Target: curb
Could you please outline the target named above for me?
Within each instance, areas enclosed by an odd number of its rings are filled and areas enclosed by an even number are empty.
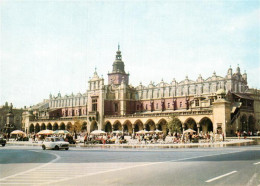
[[[242,140],[235,140],[222,142],[212,143],[200,143],[180,144],[137,144],[133,145],[125,144],[104,144],[106,145],[100,144],[91,144],[87,145],[77,144],[72,144],[68,145],[71,147],[90,148],[96,147],[101,148],[185,148],[212,147],[222,147],[240,145],[247,144],[255,141],[251,139],[244,139]],[[42,144],[42,142],[38,143],[18,142],[7,142],[8,145],[28,146],[41,146]]]

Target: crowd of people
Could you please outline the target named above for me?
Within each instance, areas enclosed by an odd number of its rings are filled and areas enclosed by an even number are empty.
[[[216,134],[212,132],[206,132],[208,133],[200,132],[198,135],[196,132],[180,133],[176,132],[172,133],[169,132],[168,135],[167,135],[163,133],[142,133],[144,134],[136,133],[132,133],[132,135],[128,135],[123,133],[114,134],[116,133],[110,132],[112,133],[108,133],[97,135],[93,135],[86,133],[84,137],[84,143],[97,143],[108,144],[113,143],[117,144],[122,143],[130,143],[142,144],[142,143],[146,144],[167,143],[191,143],[206,142],[210,142],[212,143],[218,141],[223,141],[225,140],[223,132],[222,134]]]
[[[242,132],[238,130],[236,133],[236,135],[238,138],[239,140],[242,136],[245,140],[247,137],[248,136],[253,136],[253,132],[251,131],[247,131],[249,132],[244,131]]]
[[[175,132],[166,134],[162,132],[159,133],[151,132],[142,133],[134,132],[132,134],[119,132],[119,133],[110,132],[99,134],[94,135],[86,132],[74,133],[61,134],[43,135],[39,135],[35,133],[31,133],[27,135],[27,138],[33,142],[43,141],[47,136],[53,136],[62,137],[63,139],[71,144],[74,144],[78,142],[83,142],[86,144],[96,143],[103,144],[114,144],[112,143],[118,144],[127,143],[146,144],[169,143],[199,143],[197,142],[204,143],[202,142],[208,143],[212,143],[218,141],[225,141],[225,137],[224,133],[204,132],[200,131],[199,133],[195,132],[183,132],[185,133]],[[252,131],[247,132],[245,131],[242,132],[237,130],[236,135],[239,139],[243,137],[245,140],[248,136],[252,136]],[[19,140],[20,138],[15,139]]]

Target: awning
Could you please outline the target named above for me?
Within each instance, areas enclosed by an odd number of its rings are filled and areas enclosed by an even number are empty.
[[[238,93],[232,93],[238,97],[245,99],[254,100],[254,99],[249,96],[250,95]]]

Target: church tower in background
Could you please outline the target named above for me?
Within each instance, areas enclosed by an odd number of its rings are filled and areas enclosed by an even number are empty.
[[[112,85],[110,84],[116,85],[120,85],[123,81],[127,86],[129,82],[129,74],[125,73],[125,69],[124,68],[125,66],[123,60],[122,62],[122,57],[120,49],[120,45],[118,45],[118,49],[116,53],[116,57],[114,62],[113,65],[113,69],[111,73],[108,73],[108,85]]]

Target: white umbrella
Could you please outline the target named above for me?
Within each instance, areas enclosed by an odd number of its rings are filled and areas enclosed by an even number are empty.
[[[14,134],[19,134],[26,135],[23,131],[19,130],[15,130],[10,133],[11,135]]]
[[[115,130],[117,131],[113,131],[112,133],[119,134],[123,133],[121,132],[123,131]]]
[[[157,129],[153,132],[158,133],[163,133],[163,131]]]
[[[100,135],[105,134],[107,133],[101,130],[95,130],[93,131],[89,134],[96,135]]]
[[[53,134],[53,131],[51,130],[43,130],[37,133],[39,135],[48,135]]]
[[[145,130],[141,130],[135,133],[138,134],[146,134],[150,132]]]
[[[196,132],[196,131],[192,129],[188,129],[183,132],[184,133],[192,133]]]
[[[70,133],[66,130],[57,130],[52,133],[54,134],[68,134]]]

